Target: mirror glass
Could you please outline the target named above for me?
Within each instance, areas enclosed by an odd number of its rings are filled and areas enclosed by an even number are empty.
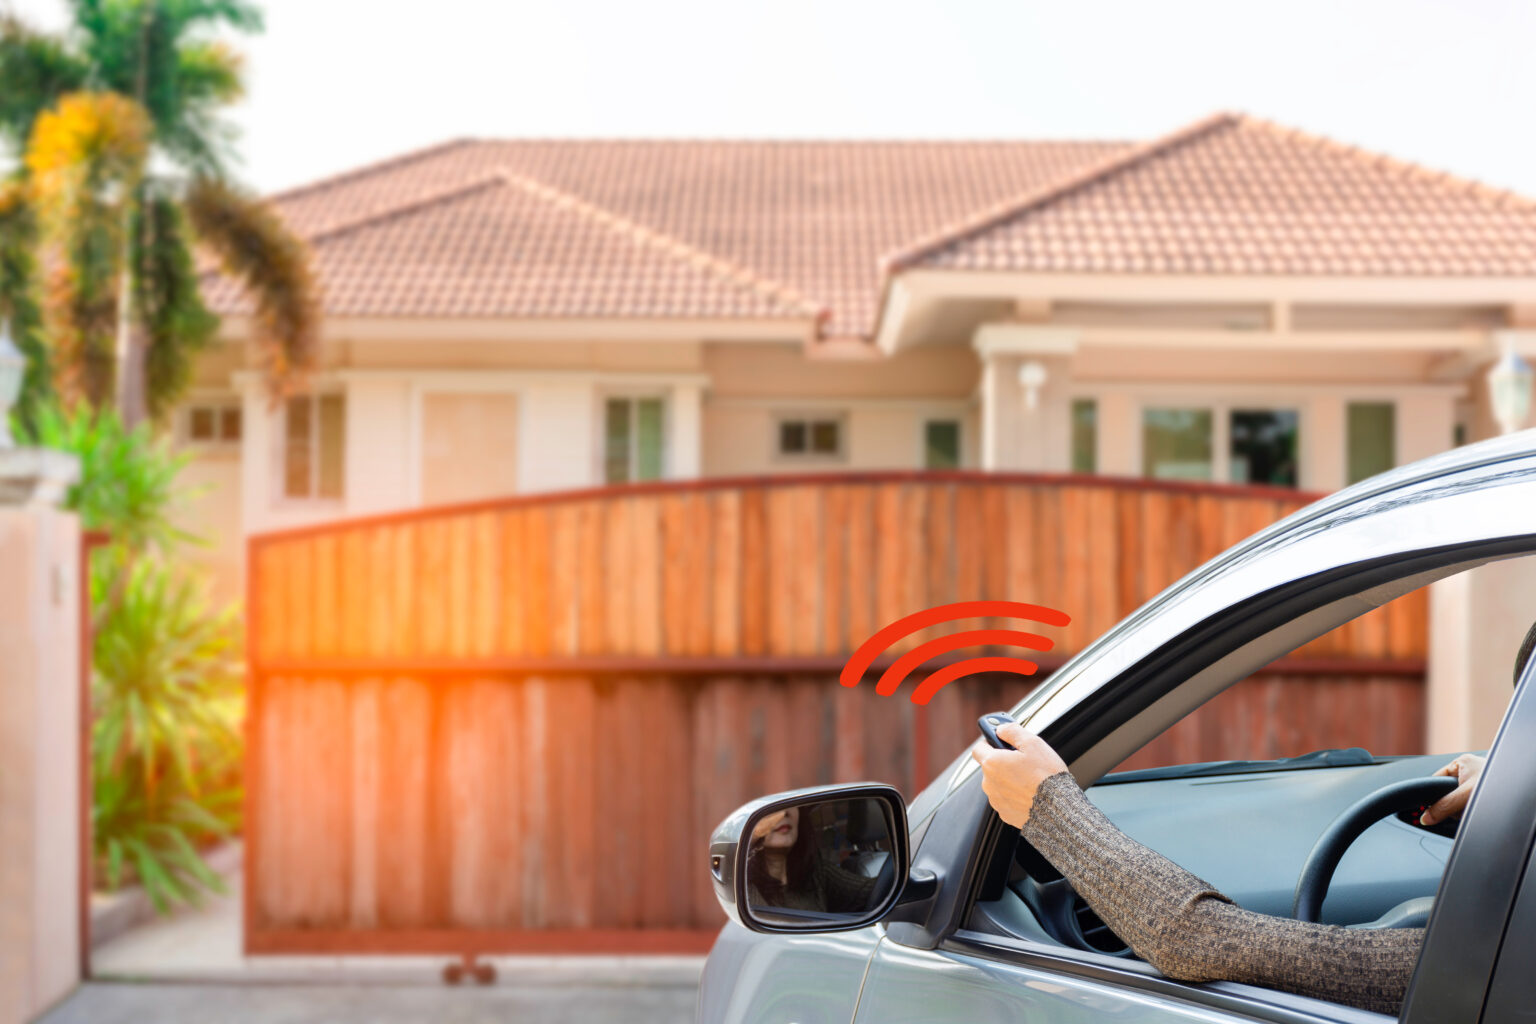
[[[781,928],[816,928],[868,918],[884,904],[894,888],[899,867],[892,834],[893,818],[884,801],[872,798],[826,800],[759,813],[750,821],[746,867],[747,911],[758,922]]]

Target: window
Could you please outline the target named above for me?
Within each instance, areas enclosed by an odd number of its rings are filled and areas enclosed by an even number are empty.
[[[1213,475],[1213,415],[1209,409],[1149,408],[1143,412],[1143,472],[1145,476],[1161,479],[1211,480]]]
[[[1395,407],[1393,403],[1348,403],[1346,425],[1347,463],[1347,483],[1352,484],[1392,468],[1396,465],[1395,446]]]
[[[781,418],[778,423],[776,452],[780,457],[798,459],[839,459],[843,453],[843,422],[841,416],[826,416]]]
[[[202,445],[238,445],[243,434],[242,409],[235,401],[205,401],[192,403],[185,408],[183,414],[183,436],[186,441]]]
[[[1097,403],[1095,399],[1074,399],[1071,408],[1071,468],[1074,473],[1093,473],[1097,471]]]
[[[603,478],[608,485],[662,478],[665,464],[665,415],[664,400],[659,397],[611,397],[606,400],[604,419]]]
[[[925,423],[924,446],[924,464],[926,469],[956,469],[961,465],[960,436],[960,422],[953,420],[930,420]]]
[[[283,452],[283,496],[295,499],[339,499],[343,497],[345,445],[345,398],[340,393],[293,396],[284,403]]]
[[[1295,487],[1298,481],[1297,454],[1298,419],[1296,411],[1233,409],[1229,415],[1229,478],[1230,482]]]
[[[1223,404],[1212,408],[1150,408],[1143,411],[1143,474],[1153,478],[1205,481],[1224,479],[1233,483],[1296,487],[1299,481],[1298,454],[1299,415],[1295,410],[1235,408]]]

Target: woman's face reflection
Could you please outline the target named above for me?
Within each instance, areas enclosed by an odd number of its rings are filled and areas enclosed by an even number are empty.
[[[787,849],[793,846],[797,837],[799,811],[798,807],[790,807],[783,810],[767,815],[754,826],[753,837],[765,849]]]

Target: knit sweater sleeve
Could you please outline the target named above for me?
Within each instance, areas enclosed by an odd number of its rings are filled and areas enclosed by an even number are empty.
[[[1424,929],[1350,929],[1268,916],[1244,910],[1207,883],[1121,833],[1088,799],[1070,775],[1062,771],[1041,783],[1022,833],[1025,839],[1057,869],[1107,925],[1141,957],[1169,977],[1189,981],[1231,980],[1265,986],[1394,1015],[1398,1013],[1418,958]]]

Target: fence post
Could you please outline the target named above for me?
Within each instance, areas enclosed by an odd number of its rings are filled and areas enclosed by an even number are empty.
[[[78,477],[78,464],[73,456],[36,449],[0,448],[0,994],[0,1024],[28,1021],[72,991],[80,977],[80,715],[79,529],[76,517],[58,508],[66,487]]]

